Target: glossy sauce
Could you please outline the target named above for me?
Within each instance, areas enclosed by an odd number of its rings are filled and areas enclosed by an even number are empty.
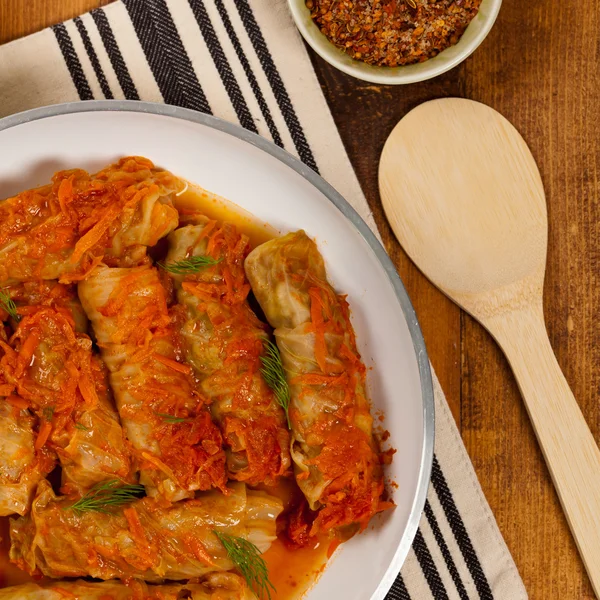
[[[312,546],[297,550],[290,550],[281,539],[277,539],[263,556],[268,566],[270,580],[276,589],[271,595],[272,600],[298,600],[316,583],[326,564],[329,540],[317,538]],[[248,236],[252,248],[277,236],[279,232],[269,225],[261,222],[242,208],[227,200],[204,190],[193,184],[188,184],[188,188],[176,198],[174,204],[182,214],[182,225],[186,223],[186,216],[196,212],[215,220],[232,222],[243,233]],[[9,534],[9,517],[1,517],[0,522],[0,588],[32,581],[33,578],[10,563],[8,555],[10,545]],[[296,493],[300,493],[294,481],[284,481],[276,488],[262,488],[266,491],[281,498],[287,509]]]
[[[194,184],[188,182],[188,188],[174,199],[174,204],[181,216],[181,225],[185,224],[187,213],[199,213],[211,219],[233,223],[241,232],[248,236],[252,248],[253,248],[281,234],[268,224],[260,221],[252,214],[230,201],[205,190]]]

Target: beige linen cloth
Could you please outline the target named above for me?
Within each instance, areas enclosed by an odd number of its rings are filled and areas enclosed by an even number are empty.
[[[329,181],[352,205],[376,233],[375,223],[344,149],[303,44],[291,18],[285,0],[124,0],[0,47],[0,117],[41,106],[77,100],[104,99],[135,99],[173,104],[213,114],[243,126],[271,140],[299,158]],[[427,503],[411,551],[387,598],[391,600],[459,599],[520,600],[528,597],[516,568],[485,499],[441,389],[434,374],[436,421],[435,457]]]

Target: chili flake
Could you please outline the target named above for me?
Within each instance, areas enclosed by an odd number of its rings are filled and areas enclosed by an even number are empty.
[[[355,59],[374,65],[395,67],[424,61],[435,56],[445,49],[457,43],[471,21],[477,13],[482,0],[305,0],[314,21],[323,33],[332,43]]]

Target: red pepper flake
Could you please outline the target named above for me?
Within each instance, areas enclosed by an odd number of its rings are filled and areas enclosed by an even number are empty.
[[[335,45],[353,58],[373,65],[395,67],[425,61],[458,42],[471,21],[477,13],[482,0],[305,0],[314,21],[325,36]]]

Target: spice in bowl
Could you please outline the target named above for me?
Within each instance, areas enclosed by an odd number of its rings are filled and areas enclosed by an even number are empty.
[[[425,61],[458,42],[469,24],[476,15],[482,0],[306,0],[306,6],[310,10],[312,18],[321,31],[332,43],[355,59],[372,65],[396,67]]]

